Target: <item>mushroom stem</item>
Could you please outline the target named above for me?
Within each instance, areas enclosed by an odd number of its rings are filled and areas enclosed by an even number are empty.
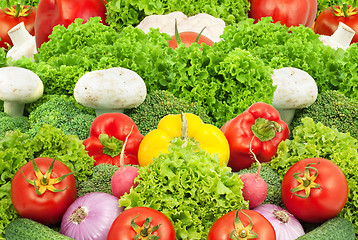
[[[8,34],[12,41],[14,46],[19,46],[23,44],[27,41],[32,37],[30,33],[27,31],[23,22],[22,22],[11,28],[8,32]]]
[[[25,104],[17,102],[14,102],[4,101],[4,112],[8,114],[9,116],[14,117],[19,117],[23,116],[24,108]]]
[[[279,111],[280,117],[288,126],[291,124],[291,123],[294,117],[295,113],[295,109],[277,109],[278,113]]]
[[[355,31],[351,28],[345,24],[341,22],[340,21],[337,29],[331,36],[332,39],[336,42],[341,45],[343,49],[345,49],[349,47],[352,40],[355,34]]]
[[[105,113],[123,113],[123,110],[125,109],[115,109],[117,110],[109,109],[95,109],[96,116],[98,116]]]

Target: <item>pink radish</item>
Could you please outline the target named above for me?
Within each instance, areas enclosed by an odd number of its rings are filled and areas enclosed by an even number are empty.
[[[261,165],[254,154],[251,149],[251,142],[250,144],[250,151],[253,156],[253,157],[259,165],[258,169],[256,173],[245,173],[240,175],[240,179],[242,180],[243,184],[243,190],[242,188],[243,198],[247,201],[249,201],[249,208],[251,209],[259,205],[266,199],[268,190],[266,182],[260,176]]]
[[[130,132],[129,132],[123,145],[122,151],[120,157],[120,165],[118,170],[113,174],[111,182],[111,187],[112,193],[115,197],[119,198],[125,194],[125,193],[129,193],[129,192],[132,187],[134,188],[138,185],[135,183],[135,179],[139,174],[139,169],[136,167],[130,165],[124,166],[124,153],[128,138],[133,130],[133,126]]]

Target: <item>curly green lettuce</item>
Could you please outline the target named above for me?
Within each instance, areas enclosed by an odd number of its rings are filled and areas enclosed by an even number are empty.
[[[272,159],[270,163],[271,168],[277,171],[282,179],[284,175],[291,166],[298,161],[306,158],[319,157],[328,159],[339,166],[343,172],[347,180],[349,188],[349,193],[347,203],[339,215],[353,223],[356,233],[358,233],[358,215],[356,214],[358,210],[358,177],[357,173],[358,163],[358,140],[354,138],[348,133],[341,133],[335,128],[328,127],[319,122],[315,123],[312,118],[305,117],[301,119],[302,124],[294,128],[292,132],[292,139],[286,140],[279,144],[278,149],[277,156]]]
[[[241,190],[244,185],[237,174],[231,174],[231,169],[227,167],[220,167],[218,161],[217,157],[213,157],[207,152],[199,148],[198,143],[191,140],[187,142],[187,146],[183,147],[184,140],[175,137],[168,149],[169,153],[160,155],[154,159],[152,164],[140,168],[138,179],[136,177],[137,187],[131,190],[120,198],[119,205],[128,208],[139,206],[145,206],[153,208],[163,213],[168,216],[174,225],[176,233],[178,239],[205,239],[212,224],[221,216],[230,211],[242,208],[247,210],[248,204],[243,198]]]
[[[106,22],[119,31],[125,27],[131,25],[136,25],[148,15],[161,14],[166,14],[178,11],[182,12],[189,17],[201,13],[206,13],[218,18],[222,19],[228,24],[234,24],[242,20],[247,18],[250,5],[248,0],[211,0],[193,1],[171,0],[164,1],[152,0],[143,1],[137,0],[124,1],[116,0],[109,0],[106,6],[107,10],[107,15]]]

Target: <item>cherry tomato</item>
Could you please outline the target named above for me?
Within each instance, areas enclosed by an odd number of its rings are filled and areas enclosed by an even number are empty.
[[[207,240],[220,240],[243,239],[270,240],[276,240],[276,236],[274,228],[271,224],[264,216],[257,212],[253,210],[235,210],[226,214],[218,219],[212,226],[209,231]],[[231,233],[235,235],[230,237]]]
[[[308,27],[312,27],[317,13],[317,0],[250,0],[251,7],[249,11],[249,17],[255,19],[255,23],[256,22],[263,17],[272,17],[273,22],[280,22],[288,27],[293,26],[298,26],[301,24]]]
[[[338,215],[346,203],[348,196],[348,185],[345,177],[341,169],[335,163],[323,158],[308,158],[299,161],[290,168],[285,175],[282,182],[281,192],[284,205],[288,211],[301,221],[312,223],[318,223],[323,222]]]
[[[198,35],[198,33],[189,31],[183,31],[185,32],[180,32],[179,35],[181,41],[188,46],[189,46],[193,43],[194,43]],[[200,35],[198,42],[199,46],[200,45],[203,43],[204,43],[209,46],[211,46],[215,43],[212,40],[207,37],[203,35]],[[170,47],[174,49],[177,48],[177,41],[175,35],[173,35],[171,40],[168,40],[169,46]]]
[[[151,236],[150,240],[151,239],[158,239],[159,233],[160,231],[160,240],[176,240],[175,230],[170,220],[167,216],[160,212],[154,209],[147,207],[135,207],[126,210],[121,213],[115,220],[112,225],[107,236],[107,240],[119,240],[148,239],[147,237]],[[137,238],[133,238],[136,236]]]
[[[69,206],[73,203],[76,198],[76,181],[70,169],[64,164],[57,160],[45,157],[35,158],[35,166],[32,161],[30,161],[21,167],[14,176],[11,185],[11,199],[14,207],[20,216],[34,220],[46,225],[50,225],[58,223]],[[52,170],[50,172],[52,162],[54,162]],[[56,179],[62,176],[66,177],[63,179]],[[55,189],[63,191],[56,192]],[[34,180],[36,184],[36,188],[34,184]]]
[[[354,8],[346,5],[346,10],[344,6],[335,6],[327,8],[321,12],[318,16],[316,20],[313,28],[314,32],[321,35],[325,35],[330,36],[337,30],[339,22],[341,22],[352,28],[357,34],[358,30],[358,8]],[[352,43],[358,42],[358,36],[356,33],[352,39]]]
[[[0,39],[1,37],[0,43],[0,47],[8,48],[6,44],[7,42],[10,46],[14,46],[8,34],[8,31],[19,23],[24,22],[25,27],[29,33],[33,36],[35,36],[35,31],[34,27],[36,12],[36,8],[28,6],[18,6],[18,10],[16,5],[11,6],[13,7],[3,9],[2,11],[0,8]]]

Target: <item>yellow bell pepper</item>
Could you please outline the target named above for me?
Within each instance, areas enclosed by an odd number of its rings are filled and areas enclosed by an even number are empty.
[[[168,147],[173,138],[182,136],[182,119],[181,114],[174,115],[170,114],[162,118],[158,124],[157,129],[153,130],[144,136],[138,150],[138,161],[140,166],[144,166],[153,162],[153,158],[157,157],[161,153],[168,153]],[[193,138],[199,142],[199,147],[213,155],[217,155],[221,166],[226,166],[229,160],[230,154],[230,150],[228,140],[220,129],[213,125],[203,123],[199,117],[190,113],[184,113],[187,123],[187,134],[189,138]]]

